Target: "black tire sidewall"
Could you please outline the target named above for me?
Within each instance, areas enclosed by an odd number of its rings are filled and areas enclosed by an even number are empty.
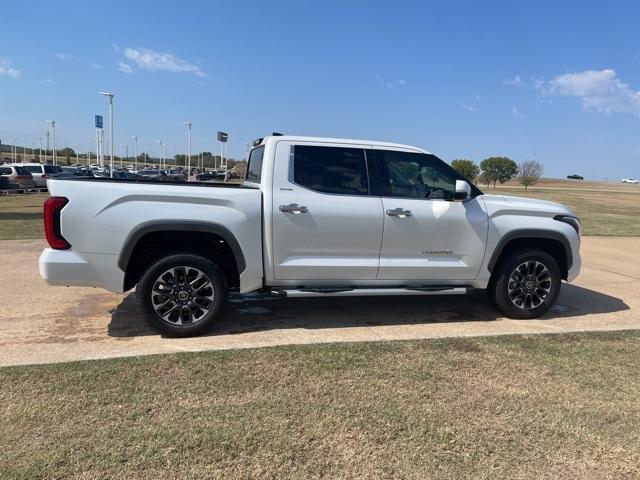
[[[150,326],[164,335],[174,337],[188,337],[202,334],[211,329],[216,319],[224,308],[228,295],[228,290],[225,276],[215,263],[205,257],[188,253],[177,253],[165,257],[153,263],[144,273],[137,285],[136,292],[137,302],[144,313],[146,319]],[[154,309],[151,298],[152,288],[159,275],[171,268],[179,266],[193,267],[201,270],[212,281],[214,292],[213,306],[204,318],[191,325],[179,325],[168,322],[161,318]]]
[[[510,256],[500,265],[496,275],[495,282],[492,282],[491,302],[503,313],[511,318],[522,319],[530,319],[539,317],[543,315],[555,304],[561,289],[561,274],[560,269],[555,259],[547,253],[538,249],[531,248],[519,251]],[[550,270],[552,282],[551,290],[541,305],[529,310],[522,309],[513,304],[508,294],[508,286],[509,278],[514,269],[520,264],[531,260],[538,261],[546,266]]]

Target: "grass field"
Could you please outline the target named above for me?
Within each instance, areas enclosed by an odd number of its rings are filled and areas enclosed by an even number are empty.
[[[0,478],[322,478],[639,478],[640,469],[640,331],[615,333],[505,337],[362,344],[338,344],[182,354],[0,369],[0,417],[3,433],[0,437]]]
[[[514,181],[495,188],[480,186],[485,193],[526,196],[563,203],[573,208],[582,219],[585,235],[640,236],[640,187],[636,185],[626,185],[598,182],[581,182],[547,179],[543,179],[540,183],[526,191]],[[41,238],[43,234],[41,215],[42,207],[46,194],[24,196],[14,195],[0,197],[0,239],[18,239]]]
[[[514,182],[510,182],[493,190],[491,187],[481,187],[485,193],[524,196],[559,202],[569,206],[579,215],[582,221],[585,235],[640,236],[640,185],[627,185],[598,182],[584,182],[544,179],[537,186],[531,187],[525,192],[523,187]]]
[[[42,218],[42,213],[43,203],[49,194],[43,193],[39,194],[17,194],[6,196],[0,196],[0,240],[13,239],[22,239],[43,238],[44,234]]]

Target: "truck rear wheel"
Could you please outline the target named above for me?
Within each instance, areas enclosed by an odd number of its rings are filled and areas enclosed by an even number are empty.
[[[561,274],[556,260],[549,254],[533,247],[517,251],[500,263],[495,272],[488,290],[489,298],[492,304],[508,317],[519,319],[529,319],[536,318],[546,313],[555,303],[561,289]]]
[[[150,265],[138,283],[136,293],[138,303],[151,327],[165,335],[173,337],[188,337],[202,334],[210,329],[226,303],[228,292],[226,280],[222,271],[209,259],[189,253],[178,253],[163,258]]]

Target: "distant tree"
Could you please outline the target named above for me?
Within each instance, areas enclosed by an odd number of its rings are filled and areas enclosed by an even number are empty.
[[[75,155],[74,149],[67,147],[64,148],[60,150],[57,150],[57,156],[66,157],[76,156]]]
[[[458,172],[470,181],[475,183],[476,179],[480,172],[480,168],[472,160],[464,159],[456,159],[451,162],[451,166]]]
[[[536,160],[529,160],[523,162],[519,164],[518,177],[520,184],[524,186],[526,191],[529,185],[534,185],[538,182],[544,171],[543,165]]]
[[[477,178],[477,182],[484,185],[489,186],[491,181],[485,177],[486,176],[482,173],[480,173]]]
[[[494,190],[497,182],[502,184],[514,177],[515,177],[518,171],[518,165],[512,160],[507,157],[489,157],[481,162],[480,167],[485,179],[492,183]]]

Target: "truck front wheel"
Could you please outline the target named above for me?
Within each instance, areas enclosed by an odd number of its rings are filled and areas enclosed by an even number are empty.
[[[136,293],[138,303],[151,327],[165,335],[173,337],[187,337],[202,334],[210,329],[226,303],[228,292],[226,280],[222,271],[210,260],[201,256],[187,253],[178,253],[163,258],[150,265],[138,283]]]
[[[536,318],[546,313],[554,304],[559,294],[561,286],[561,274],[556,260],[549,254],[541,250],[533,248],[528,248],[515,251],[498,265],[488,289],[489,299],[500,311],[510,318],[523,319]]]

